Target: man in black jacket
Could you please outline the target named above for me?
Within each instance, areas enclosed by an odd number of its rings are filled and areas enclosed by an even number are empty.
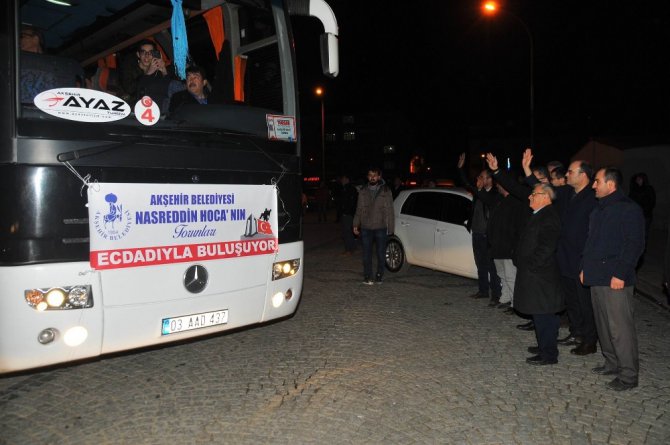
[[[552,204],[555,194],[550,184],[538,184],[531,190],[519,184],[504,172],[498,169],[497,159],[490,152],[487,156],[487,161],[496,179],[513,194],[519,198],[526,196],[533,212],[522,232],[514,253],[514,259],[517,270],[514,292],[514,308],[522,313],[532,315],[538,344],[537,348],[532,347],[528,350],[538,353],[525,361],[532,365],[549,365],[557,363],[558,359],[557,337],[561,318],[556,314],[564,309],[564,301],[560,286],[560,274],[555,255],[560,234],[560,218],[556,209]]]
[[[588,232],[590,215],[597,205],[595,193],[591,185],[593,169],[586,161],[576,160],[569,165],[567,173],[567,185],[555,188],[557,196],[555,204],[561,217],[561,234],[558,245],[557,258],[561,274],[561,283],[566,300],[566,309],[569,321],[570,334],[557,342],[560,346],[577,346],[569,351],[577,355],[593,354],[597,351],[597,334],[593,312],[590,289],[582,284],[579,279],[579,266]],[[531,150],[526,149],[523,156],[522,166],[527,176],[526,181],[532,184],[536,183],[530,167],[533,156]]]
[[[497,307],[501,309],[509,309],[507,313],[513,313],[513,294],[517,272],[513,260],[514,249],[518,242],[523,228],[526,224],[530,213],[528,205],[512,195],[500,184],[496,184],[497,190],[502,199],[498,205],[492,208],[487,231],[487,235],[489,243],[489,254],[493,259],[501,285],[501,295]]]
[[[465,187],[471,190],[474,196],[473,208],[472,214],[468,221],[468,228],[472,235],[473,252],[478,274],[478,291],[470,297],[475,298],[489,298],[489,288],[491,292],[491,302],[498,303],[501,292],[501,284],[492,258],[489,253],[487,230],[491,206],[499,203],[501,198],[494,187],[491,172],[485,169],[481,171],[474,187],[469,181],[463,169],[465,162],[465,153],[461,153],[457,166],[461,180]],[[488,195],[488,205],[481,199],[482,195]]]
[[[622,182],[621,172],[614,168],[603,168],[597,172],[593,185],[598,201],[598,207],[591,213],[588,237],[584,248],[581,266],[580,279],[584,285],[591,286],[592,300],[597,329],[602,353],[605,359],[604,365],[592,369],[595,374],[617,376],[606,386],[617,391],[627,390],[638,386],[639,363],[637,339],[634,320],[634,307],[633,296],[636,277],[635,268],[644,248],[644,218],[640,207],[622,193],[620,189]]]

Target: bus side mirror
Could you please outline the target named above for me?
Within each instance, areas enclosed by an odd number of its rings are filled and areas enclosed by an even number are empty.
[[[321,50],[321,58],[322,70],[325,75],[331,78],[337,77],[339,70],[338,38],[336,35],[329,33],[325,33],[320,36]]]
[[[337,21],[331,7],[327,4],[325,0],[288,0],[288,8],[290,16],[306,16],[318,18],[324,28],[324,32],[320,37],[321,56],[322,68],[324,75],[332,78],[337,76],[339,72],[338,39],[338,30]]]

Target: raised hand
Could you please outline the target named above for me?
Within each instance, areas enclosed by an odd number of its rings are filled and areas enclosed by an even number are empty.
[[[459,157],[458,163],[457,166],[460,169],[462,169],[465,163],[465,153],[461,153]]]
[[[494,172],[498,170],[498,162],[496,157],[491,153],[487,153],[486,156],[486,160],[490,170],[494,171]]]
[[[524,152],[522,158],[522,167],[526,176],[530,176],[532,174],[531,165],[533,157],[532,150],[528,147]]]

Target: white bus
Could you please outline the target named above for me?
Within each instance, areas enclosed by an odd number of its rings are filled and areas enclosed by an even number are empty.
[[[291,316],[296,309],[302,291],[303,249],[301,226],[301,154],[295,64],[290,15],[313,16],[323,24],[321,55],[324,74],[333,77],[338,73],[336,18],[324,0],[87,0],[51,2],[43,0],[9,0],[3,3],[0,54],[4,62],[0,84],[0,99],[6,108],[0,128],[0,374],[99,356],[103,354],[186,339]]]

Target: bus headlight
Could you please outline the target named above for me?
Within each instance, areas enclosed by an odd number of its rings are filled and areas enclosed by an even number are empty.
[[[298,271],[300,267],[300,259],[293,259],[290,260],[279,262],[273,264],[272,275],[272,279],[273,281],[288,277],[295,275]]]
[[[59,310],[89,308],[93,306],[93,297],[90,285],[77,285],[73,286],[68,286],[48,288],[39,288],[24,290],[24,296],[28,305],[39,311],[50,310]]]

